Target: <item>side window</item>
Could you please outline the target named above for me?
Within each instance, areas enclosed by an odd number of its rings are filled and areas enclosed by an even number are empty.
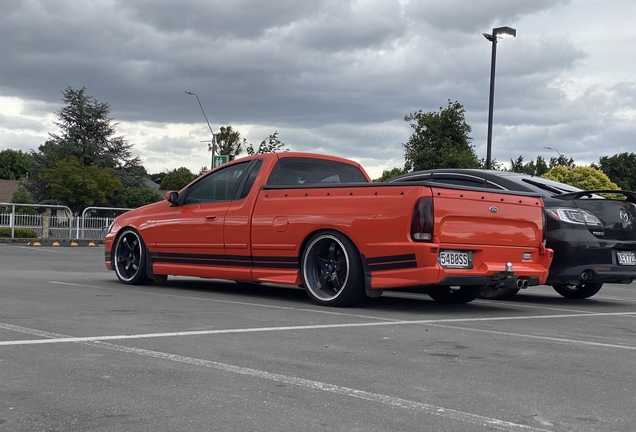
[[[242,175],[249,166],[249,162],[232,165],[217,171],[201,179],[190,187],[187,192],[183,204],[195,204],[228,201],[233,198],[240,179]]]
[[[282,158],[277,163],[269,177],[267,185],[282,185],[286,186],[318,184],[333,183],[344,183],[361,182],[368,183],[368,181],[361,171],[355,166],[344,163],[319,159],[301,158]]]

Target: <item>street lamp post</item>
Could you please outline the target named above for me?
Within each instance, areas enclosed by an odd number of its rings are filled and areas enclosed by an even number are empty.
[[[211,127],[197,94],[189,91],[184,91],[186,94],[195,96],[201,109],[207,124],[209,128],[212,135],[212,138],[210,142],[211,144],[211,162],[210,169],[214,169],[215,144],[215,137],[216,137]]]
[[[497,38],[516,37],[516,29],[508,27],[493,28],[492,34],[483,33],[483,36],[492,43],[491,68],[490,82],[489,105],[488,124],[487,147],[486,167],[489,171],[491,168],[492,136],[493,111],[494,103],[495,68],[496,62],[496,54]]]
[[[568,164],[567,166],[571,173],[574,177],[575,179],[575,184],[577,188],[578,186],[578,177],[574,172],[570,165]],[[544,146],[544,148],[550,150],[555,151],[559,154],[560,158],[562,158],[565,162],[565,159],[561,153],[555,148]]]

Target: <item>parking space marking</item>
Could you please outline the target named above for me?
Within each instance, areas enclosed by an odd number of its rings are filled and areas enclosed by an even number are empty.
[[[462,330],[507,336],[518,338],[526,338],[562,343],[581,345],[596,346],[609,348],[613,348],[629,350],[636,350],[636,346],[603,343],[573,339],[561,338],[546,336],[542,336],[527,334],[484,329],[480,329],[447,325],[431,323],[431,326],[451,329]],[[632,315],[625,315],[628,317],[635,317]]]
[[[522,320],[579,318],[583,317],[634,316],[636,312],[618,312],[616,313],[592,313],[530,316],[463,318],[423,320],[411,320],[331,324],[291,326],[246,328],[242,329],[221,329],[177,332],[152,333],[128,335],[121,335],[78,337],[51,338],[45,339],[0,341],[0,346],[32,345],[43,344],[89,342],[116,340],[141,339],[170,337],[246,333],[327,329],[342,328],[371,327],[401,325],[417,325],[421,324],[438,325],[452,323],[465,323]],[[636,350],[636,346],[602,343],[570,339],[561,339],[553,337],[508,333],[508,335],[574,344],[631,350]],[[0,328],[20,332],[32,334],[28,329],[24,330],[20,327],[8,324],[0,323]],[[493,330],[471,329],[475,331],[497,332]],[[462,327],[452,327],[459,329],[465,329]]]
[[[418,411],[426,414],[477,425],[481,427],[513,432],[521,431],[536,432],[550,432],[549,430],[537,428],[525,425],[487,417],[396,397],[350,388],[328,383],[285,375],[218,362],[139,348],[125,346],[83,338],[77,338],[29,328],[0,323],[0,327],[10,329],[44,337],[52,337],[59,341],[79,342],[85,345],[153,358],[209,368],[250,377],[273,381],[296,386],[311,390],[316,390],[364,400],[413,411]]]

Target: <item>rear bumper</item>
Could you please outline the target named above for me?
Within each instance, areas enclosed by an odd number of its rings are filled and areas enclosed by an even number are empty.
[[[428,244],[410,256],[414,258],[410,261],[404,261],[403,268],[398,268],[397,263],[391,267],[386,266],[381,267],[374,263],[373,259],[365,259],[365,267],[371,289],[386,289],[432,285],[446,285],[450,286],[465,285],[494,285],[515,283],[517,279],[523,279],[528,281],[528,285],[537,285],[545,283],[548,277],[549,269],[553,254],[552,250],[542,246],[537,248],[494,246],[483,246],[480,250],[462,245],[446,245]],[[445,268],[440,265],[437,259],[440,250],[471,251],[473,262],[472,268]],[[530,259],[523,259],[523,255],[528,252],[532,255]],[[507,268],[508,263],[512,268]]]
[[[452,276],[448,276],[442,279],[438,284],[439,285],[457,286],[468,285],[495,285],[503,281],[505,285],[513,285],[513,282],[519,279],[524,279],[528,280],[528,286],[540,285],[540,278],[536,276],[524,277],[520,277],[512,275],[508,281],[497,279],[494,280],[490,277]]]
[[[578,282],[622,282],[628,279],[636,279],[636,266],[618,265],[616,243],[607,241],[600,241],[596,239],[592,241],[582,241],[578,239],[571,241],[558,241],[548,238],[548,245],[554,249],[555,256],[551,266],[547,282],[548,285]],[[632,245],[621,243],[621,250],[629,250],[631,245],[636,252],[636,244]]]
[[[549,285],[576,282],[596,282],[617,283],[626,282],[636,279],[636,266],[621,266],[610,264],[586,264],[565,269],[559,273],[555,274],[552,270],[546,283]]]

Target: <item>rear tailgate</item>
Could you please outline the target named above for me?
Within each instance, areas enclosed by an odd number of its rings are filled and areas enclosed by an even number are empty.
[[[526,247],[538,247],[543,239],[543,202],[537,195],[504,193],[481,190],[454,189],[442,187],[432,187],[434,199],[435,217],[435,235],[441,243],[463,245],[488,245]]]

